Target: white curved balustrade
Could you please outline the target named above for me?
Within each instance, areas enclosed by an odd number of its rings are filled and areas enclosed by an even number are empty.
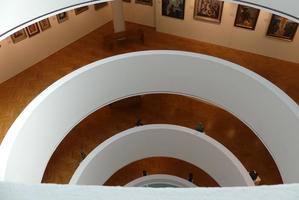
[[[107,2],[112,0],[27,0],[23,1],[17,0],[0,0],[0,17],[1,21],[0,32],[0,41],[5,38],[22,29],[43,19],[45,19],[51,16],[80,7],[97,3]]]
[[[186,181],[188,180],[176,176],[163,174],[153,174],[155,175],[151,175],[143,176],[132,181],[126,184],[125,187],[143,187],[150,184],[157,183],[164,183],[175,186],[176,187],[182,188],[189,187],[197,187],[196,185],[189,181]]]
[[[111,1],[111,0],[46,0],[28,0],[24,1],[14,0],[0,0],[0,17],[1,21],[0,32],[0,41],[17,31],[41,20],[59,13],[83,6],[102,2]],[[224,0],[226,1],[240,4],[247,5],[260,9],[266,10],[273,13],[289,18],[299,23],[299,5],[297,0],[272,1],[266,0]],[[11,15],[15,13],[18,15]]]
[[[203,100],[218,106],[231,113],[248,125],[262,141],[270,152],[278,167],[284,182],[289,183],[299,182],[299,161],[298,157],[299,147],[299,110],[298,105],[277,87],[260,76],[238,65],[213,57],[194,53],[175,51],[145,51],[119,55],[101,60],[88,65],[73,72],[54,83],[31,102],[20,115],[9,130],[0,147],[0,180],[27,182],[40,182],[48,162],[55,149],[72,128],[91,113],[104,106],[115,101],[131,96],[154,93],[168,93],[185,95]]]
[[[192,188],[165,188],[161,189],[157,188],[118,187],[92,186],[65,185],[47,184],[26,184],[6,182],[0,182],[0,199],[19,200],[37,199],[48,200],[53,200],[53,197],[58,200],[98,199],[121,200],[151,200],[156,199],[179,200],[195,200],[199,199],[212,200],[253,200],[298,200],[299,194],[299,184],[292,184],[268,186],[250,187],[207,188],[200,187]]]
[[[102,185],[116,172],[127,165],[133,162],[144,158],[161,156],[162,157],[170,157],[182,160],[191,163],[204,171],[208,174],[221,186],[254,186],[253,182],[248,173],[239,160],[226,148],[215,140],[208,136],[191,129],[179,126],[162,124],[156,125],[148,125],[132,128],[122,132],[108,139],[97,147],[82,161],[71,179],[70,184],[87,185]]]
[[[223,0],[230,2],[243,5],[247,5],[259,9],[265,10],[271,13],[272,13],[288,18],[295,21],[295,22],[299,23],[299,2],[296,0],[289,0],[283,1],[273,0],[275,1],[267,0]]]

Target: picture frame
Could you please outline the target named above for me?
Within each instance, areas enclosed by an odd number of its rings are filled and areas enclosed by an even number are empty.
[[[35,36],[36,35],[40,33],[40,29],[39,28],[38,23],[35,23],[27,27],[26,28],[27,33],[29,37]]]
[[[153,0],[135,0],[136,5],[137,4],[141,4],[146,5],[153,6]]]
[[[295,22],[286,18],[273,14],[272,15],[268,29],[266,34],[267,36],[277,38],[288,41],[293,41],[295,35],[298,27],[298,23]]]
[[[185,0],[175,0],[177,1],[162,0],[162,16],[166,16],[179,19],[184,19],[185,7]]]
[[[25,29],[20,29],[22,30],[18,31],[10,36],[14,44],[19,42],[27,38],[27,35]]]
[[[223,1],[213,0],[195,0],[194,11],[194,19],[217,23],[221,23],[222,14],[224,2]]]
[[[260,11],[259,9],[254,8],[247,6],[242,5],[238,5],[234,26],[247,29],[254,30],[256,26]]]
[[[50,22],[48,18],[45,19],[40,21],[39,20],[39,25],[42,31],[44,31],[50,28],[51,26]]]
[[[68,20],[68,16],[67,12],[64,12],[56,15],[58,23],[62,23]]]
[[[75,13],[75,15],[78,15],[88,10],[90,8],[88,6],[84,6],[79,8],[74,9]]]
[[[94,9],[97,10],[98,10],[108,5],[108,3],[107,2],[103,2],[103,3],[94,4]]]

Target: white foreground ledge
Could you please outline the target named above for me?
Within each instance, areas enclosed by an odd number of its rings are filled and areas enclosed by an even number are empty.
[[[299,184],[280,185],[270,186],[246,187],[212,188],[143,188],[137,187],[133,188],[127,187],[116,187],[94,186],[59,185],[49,184],[24,184],[16,183],[0,182],[0,199],[7,200],[56,200],[134,200],[194,200],[262,200],[299,200]]]

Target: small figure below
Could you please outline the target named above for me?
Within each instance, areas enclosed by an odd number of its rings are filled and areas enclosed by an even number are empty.
[[[251,170],[249,173],[250,176],[254,182],[255,185],[259,185],[261,181],[261,179],[258,174],[255,170]]]
[[[142,176],[147,176],[147,172],[148,171],[144,170],[143,169]]]
[[[204,129],[202,125],[202,122],[200,122],[198,126],[197,125],[196,130],[202,133],[204,132]]]
[[[189,182],[193,182],[193,173],[190,173],[188,179]]]
[[[86,158],[86,153],[82,151],[80,153],[82,160]]]
[[[138,119],[137,123],[136,121],[136,126],[142,126],[144,124],[140,121],[142,121],[142,119]]]

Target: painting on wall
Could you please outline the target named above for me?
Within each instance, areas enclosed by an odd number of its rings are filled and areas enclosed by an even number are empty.
[[[219,23],[221,22],[222,11],[223,9],[223,3],[222,1],[214,0],[195,0],[194,13],[194,19],[201,20],[202,20]]]
[[[256,26],[257,21],[260,11],[261,10],[250,7],[241,5],[238,5],[237,13],[236,16],[234,25],[237,27],[239,27],[254,30]]]
[[[21,30],[15,33],[10,36],[14,44],[15,43],[16,43],[21,41],[27,38],[27,37],[26,33],[24,29]]]
[[[106,2],[102,3],[94,4],[95,11],[96,10],[98,10],[108,5],[108,4],[109,3]]]
[[[49,19],[47,18],[48,19],[41,20],[39,23],[41,30],[44,31],[50,28],[51,26]]]
[[[180,19],[184,19],[185,5],[185,0],[162,0],[162,14],[163,16],[167,16]]]
[[[64,12],[56,15],[58,23],[61,23],[66,21],[67,19],[68,21],[68,16],[66,12]]]
[[[39,33],[40,31],[37,23],[36,23],[34,24],[33,24],[27,27],[26,28],[28,36],[31,37]]]
[[[286,18],[273,14],[269,25],[268,30],[266,35],[269,36],[278,38],[283,39],[288,41],[292,41],[294,37],[298,27],[298,24]]]
[[[74,9],[76,15],[78,15],[88,10],[90,8],[87,6],[83,6],[85,7],[82,7]]]
[[[123,0],[123,2],[131,3],[130,2],[132,1],[130,0]]]
[[[153,0],[135,0],[135,3],[140,4],[142,4],[152,6],[153,4]]]

